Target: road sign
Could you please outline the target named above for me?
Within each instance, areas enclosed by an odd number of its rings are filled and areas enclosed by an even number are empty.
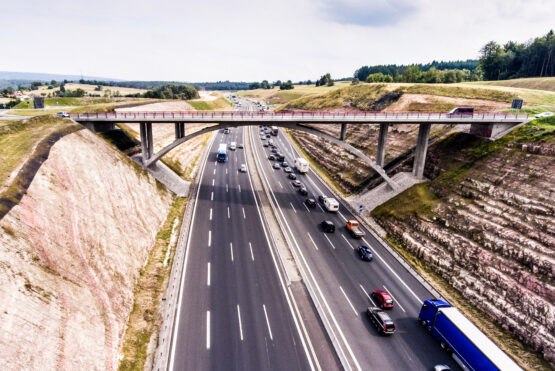
[[[59,101],[56,101],[56,105],[58,105]]]
[[[359,213],[362,213],[363,211],[363,205],[360,205],[359,208]]]
[[[511,108],[514,109],[521,109],[523,104],[523,99],[513,99]]]

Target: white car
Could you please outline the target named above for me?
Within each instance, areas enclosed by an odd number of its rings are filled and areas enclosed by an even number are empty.
[[[239,169],[239,172],[243,172],[245,173],[247,172],[247,168],[245,164],[242,164]]]
[[[553,116],[553,113],[551,112],[543,112],[541,113],[540,113],[534,116],[534,118],[538,118],[549,117]]]
[[[59,112],[56,114],[58,117],[69,118],[69,114],[66,112]]]

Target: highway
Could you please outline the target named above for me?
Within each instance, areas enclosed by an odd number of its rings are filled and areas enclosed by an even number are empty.
[[[229,150],[227,163],[216,163],[216,153],[220,143],[243,143],[243,128],[234,128],[229,135],[218,131],[211,146],[206,163],[201,165],[200,184],[194,208],[186,254],[168,369],[175,370],[301,370],[321,369],[319,365],[294,299],[287,287],[272,248],[266,225],[259,208],[260,201],[253,191],[249,174],[238,172],[240,165],[247,163],[243,149]]]
[[[254,150],[264,180],[271,190],[272,201],[279,211],[280,221],[291,242],[297,260],[311,284],[324,313],[328,320],[342,358],[348,360],[350,368],[365,370],[431,370],[435,364],[447,364],[453,369],[458,369],[457,365],[425,329],[417,323],[417,317],[423,301],[434,296],[417,280],[366,230],[366,237],[361,240],[354,240],[345,229],[345,222],[355,217],[342,205],[337,213],[326,213],[320,205],[315,208],[309,208],[303,203],[309,196],[317,200],[320,194],[332,196],[328,188],[311,171],[304,175],[297,172],[297,177],[307,188],[309,195],[303,197],[291,183],[283,169],[274,169],[270,166],[275,162],[268,160],[271,147],[263,147],[258,127],[249,127],[249,134],[255,144]],[[366,316],[366,307],[375,305],[370,295],[375,288],[387,291],[394,297],[396,305],[389,313],[396,325],[398,332],[388,337],[379,335]],[[299,156],[286,135],[281,132],[272,138],[293,169],[294,159]],[[357,256],[356,249],[361,243],[369,246],[374,254],[373,262],[364,262]],[[324,220],[331,220],[336,226],[335,234],[324,233],[318,224]]]

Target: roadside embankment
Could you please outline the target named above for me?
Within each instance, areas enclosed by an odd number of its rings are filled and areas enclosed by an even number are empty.
[[[169,192],[131,160],[92,132],[82,130],[59,139],[50,149],[48,157],[38,169],[21,200],[7,212],[0,222],[0,332],[0,345],[4,370],[32,369],[92,369],[113,370],[118,367],[118,355],[129,315],[133,306],[133,293],[138,278],[172,202]],[[25,165],[25,158],[33,158],[36,146],[27,147],[27,140],[23,146],[27,150],[15,154],[11,173]],[[21,123],[13,138],[26,138],[34,131],[48,130],[29,120],[28,124]],[[10,183],[3,177],[3,185]]]

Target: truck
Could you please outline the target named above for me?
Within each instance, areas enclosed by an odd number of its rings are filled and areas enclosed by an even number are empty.
[[[347,229],[350,233],[353,238],[358,239],[359,239],[365,236],[365,232],[361,229],[359,222],[355,220],[348,220],[346,224]]]
[[[220,162],[226,162],[227,160],[227,145],[224,143],[223,143],[219,145],[219,148],[217,154],[217,161]]]
[[[519,366],[456,308],[447,302],[439,299],[427,299],[423,304],[419,314],[418,320],[434,337],[447,352],[451,354],[456,363],[464,370],[512,370],[522,370]]]
[[[339,207],[339,205],[338,201],[333,198],[329,197],[326,197],[323,201],[325,209],[329,212],[334,212],[338,211]]]
[[[278,127],[276,126],[272,126],[271,129],[271,133],[273,136],[277,136],[278,134]]]
[[[302,158],[296,158],[295,161],[295,166],[299,173],[307,173],[309,169],[309,165],[306,159]]]

